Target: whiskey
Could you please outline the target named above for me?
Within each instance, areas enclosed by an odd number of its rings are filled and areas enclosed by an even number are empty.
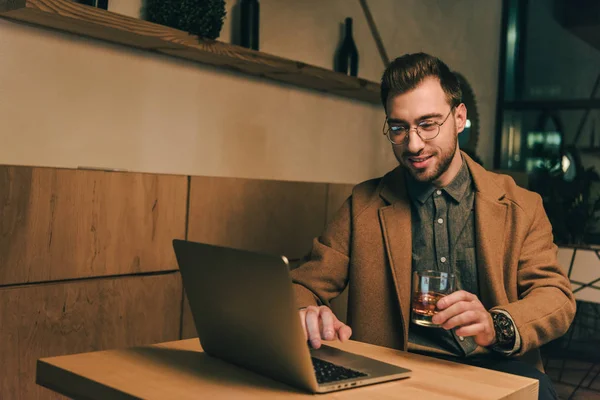
[[[441,326],[433,323],[432,318],[438,311],[436,307],[439,300],[450,293],[454,292],[456,278],[454,274],[445,272],[428,270],[422,271],[414,271],[413,276],[412,289],[413,297],[412,295],[411,319],[415,324],[426,327],[437,327]]]
[[[418,325],[430,327],[436,327],[440,325],[433,324],[432,320],[433,316],[437,313],[436,304],[445,294],[430,291],[428,292],[417,292],[413,294],[412,305],[412,321]]]

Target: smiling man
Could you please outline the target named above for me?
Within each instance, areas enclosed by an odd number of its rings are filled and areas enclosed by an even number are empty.
[[[352,339],[536,378],[540,380],[540,399],[557,398],[542,366],[538,347],[565,334],[574,317],[575,303],[569,281],[558,265],[552,230],[539,195],[518,187],[510,177],[487,171],[459,149],[458,136],[465,126],[467,115],[458,79],[441,60],[420,52],[399,57],[383,72],[381,96],[386,115],[384,132],[399,163],[398,167],[381,178],[359,183],[320,237],[313,241],[312,251],[303,264],[292,272],[301,320],[311,346],[319,348],[323,340]],[[411,274],[422,269],[455,273],[458,290],[439,301],[433,322],[441,328],[422,327],[411,322]],[[337,319],[329,307],[331,301],[349,285],[348,326]]]

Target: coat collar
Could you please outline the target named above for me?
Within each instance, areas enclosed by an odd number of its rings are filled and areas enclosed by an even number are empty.
[[[476,192],[480,195],[491,201],[497,201],[502,200],[505,195],[505,190],[496,183],[496,181],[490,172],[485,169],[479,164],[471,159],[466,153],[462,152],[463,157],[466,161],[474,182]]]

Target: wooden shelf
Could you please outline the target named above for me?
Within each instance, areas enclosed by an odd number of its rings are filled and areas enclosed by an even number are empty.
[[[45,27],[145,50],[269,79],[319,91],[330,93],[374,104],[379,104],[379,84],[359,78],[352,77],[326,69],[213,40],[204,40],[179,30],[65,0],[0,0],[0,17],[21,21]]]

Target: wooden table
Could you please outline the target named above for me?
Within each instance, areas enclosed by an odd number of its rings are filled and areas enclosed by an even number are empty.
[[[213,358],[203,353],[197,338],[142,347],[96,352],[40,359],[37,365],[37,383],[64,395],[74,398],[95,399],[196,399],[201,398],[220,399],[242,398],[257,399],[278,398],[295,399],[315,396]],[[349,351],[366,355],[390,363],[411,369],[413,373],[411,378],[320,395],[318,399],[431,399],[458,399],[462,400],[495,399],[537,399],[539,381],[514,375],[458,364],[353,341],[342,344],[338,342],[328,344]]]

